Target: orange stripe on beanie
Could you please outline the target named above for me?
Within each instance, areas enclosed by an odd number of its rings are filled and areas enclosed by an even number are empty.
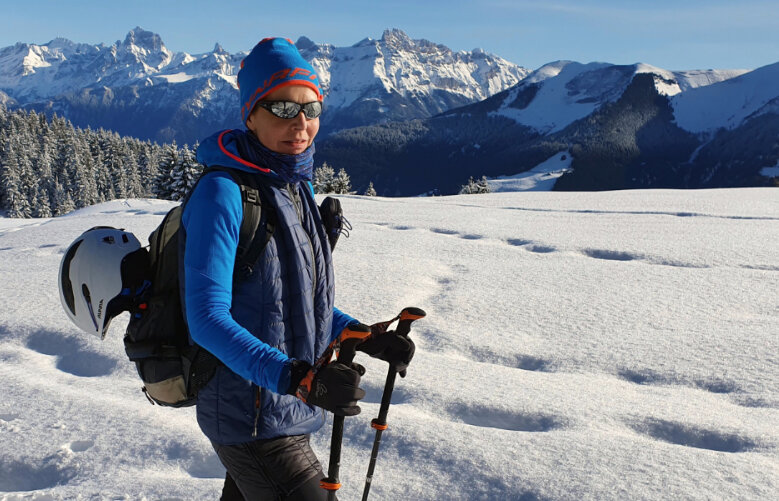
[[[293,84],[308,86],[316,92],[318,100],[322,101],[323,97],[320,81],[314,69],[300,54],[296,47],[289,39],[281,38],[265,38],[255,46],[249,54],[241,61],[240,70],[237,77],[240,94],[242,121],[245,123],[257,102],[278,88]]]

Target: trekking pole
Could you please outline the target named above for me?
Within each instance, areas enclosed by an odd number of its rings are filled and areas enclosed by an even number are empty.
[[[320,487],[328,491],[328,501],[334,501],[336,492],[341,486],[339,478],[344,422],[344,416],[334,415],[330,457],[328,469],[328,476],[320,481]],[[367,338],[371,333],[370,327],[362,324],[356,324],[346,328],[337,340],[335,348],[338,354],[337,361],[347,365],[351,363],[356,353],[357,346]]]
[[[391,365],[387,375],[378,417],[372,420],[371,426],[376,430],[376,434],[371,455],[370,462],[363,494],[362,501],[367,500],[371,485],[383,431],[388,428],[386,419],[391,401],[391,397],[394,387],[397,372]],[[399,322],[395,332],[402,336],[407,337],[410,332],[411,322],[425,317],[426,313],[420,308],[409,307],[404,309],[396,318],[391,321],[377,324],[380,329],[385,331],[392,322],[399,319]]]

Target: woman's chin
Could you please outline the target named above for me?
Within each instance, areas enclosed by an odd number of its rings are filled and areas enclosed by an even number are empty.
[[[285,142],[280,145],[279,152],[286,154],[293,155],[299,154],[305,151],[308,147],[308,143],[304,142],[297,143]]]

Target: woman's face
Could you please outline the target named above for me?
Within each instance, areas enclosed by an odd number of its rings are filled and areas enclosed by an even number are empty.
[[[268,110],[259,106],[255,106],[246,123],[248,129],[252,131],[263,145],[269,149],[278,153],[294,155],[304,152],[312,143],[319,129],[319,117],[309,121],[302,110],[294,119],[283,119],[275,116]],[[291,101],[301,104],[317,101],[317,95],[313,89],[303,85],[292,85],[277,89],[266,96],[262,101]]]

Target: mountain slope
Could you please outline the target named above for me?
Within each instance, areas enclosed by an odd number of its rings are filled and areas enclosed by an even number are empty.
[[[605,104],[613,102],[620,98],[637,74],[653,74],[655,86],[659,94],[670,96],[689,90],[711,85],[745,73],[741,70],[723,70],[672,72],[642,63],[631,65],[616,65],[605,63],[593,63],[585,64],[569,61],[559,61],[542,66],[507,93],[495,112],[545,133],[560,131],[573,122],[591,114]]]
[[[676,96],[672,100],[676,122],[683,128],[692,132],[712,132],[718,129],[735,129],[747,119],[768,113],[779,113],[779,61],[718,84],[694,89]]]
[[[559,61],[540,68],[516,85],[483,101],[410,124],[393,124],[341,131],[321,143],[318,156],[337,167],[346,167],[353,175],[358,190],[372,180],[379,194],[410,195],[429,192],[454,193],[471,177],[513,175],[529,170],[561,152],[569,151],[573,157],[570,170],[553,185],[558,190],[595,190],[637,188],[683,188],[774,185],[774,181],[759,172],[779,160],[774,106],[779,92],[764,75],[772,75],[773,65],[747,73],[736,71],[671,72],[643,64],[621,65]],[[731,129],[719,133],[714,140],[681,127],[673,105],[683,101],[686,93],[721,93],[722,88],[744,88],[742,102],[754,94],[763,97],[759,104]],[[738,101],[736,92],[728,95]]]

